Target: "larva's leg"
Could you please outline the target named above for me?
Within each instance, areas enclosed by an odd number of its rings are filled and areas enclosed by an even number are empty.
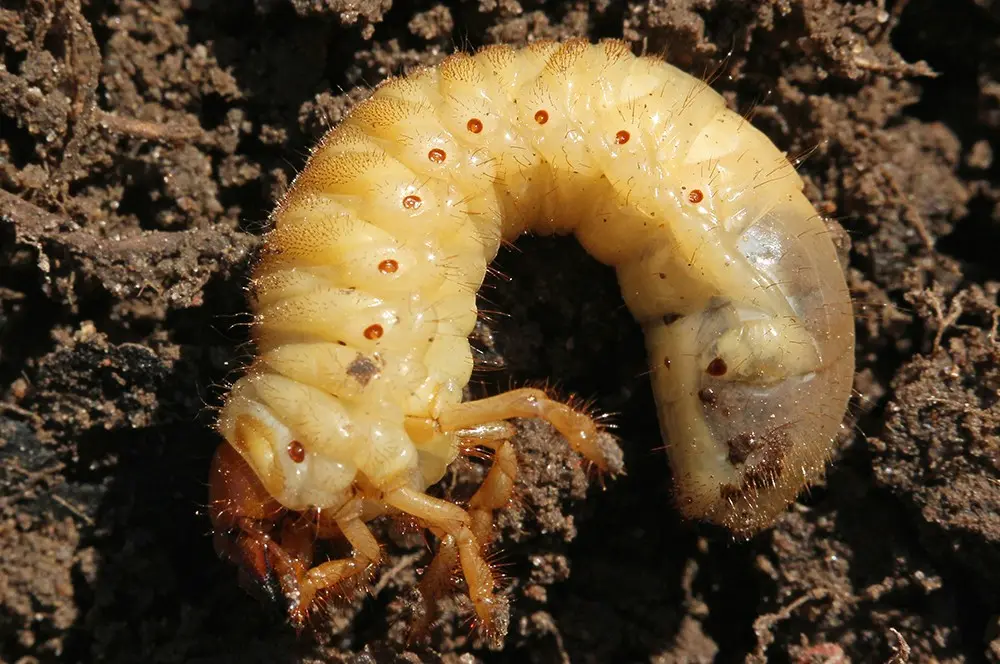
[[[459,567],[459,553],[453,536],[448,535],[441,539],[438,549],[430,564],[425,571],[418,585],[419,591],[423,605],[423,613],[414,622],[410,629],[410,642],[414,641],[426,633],[437,613],[437,603],[438,599],[452,592],[452,581],[455,570]]]
[[[505,597],[494,594],[495,583],[494,576],[489,564],[483,556],[483,546],[472,529],[473,520],[467,512],[450,502],[404,487],[387,493],[383,499],[387,505],[418,518],[429,527],[442,532],[453,539],[458,551],[458,559],[478,618],[486,635],[497,643],[506,635],[509,624],[509,607]]]
[[[517,432],[516,428],[510,423],[502,420],[489,422],[472,427],[455,430],[455,434],[466,448],[480,445],[495,449],[501,444],[515,436]]]
[[[312,564],[315,543],[319,538],[312,524],[303,515],[296,518],[286,518],[279,534],[275,539],[275,545],[279,545],[288,555],[293,560],[296,567],[302,570],[308,569]]]
[[[333,560],[319,564],[298,575],[298,601],[289,611],[292,622],[298,625],[304,625],[311,605],[320,591],[330,588],[335,588],[345,583],[357,580],[380,560],[381,556],[380,546],[368,527],[361,519],[361,500],[355,499],[338,512],[334,520],[339,530],[352,546],[352,555],[348,558]]]
[[[475,443],[493,447],[500,441],[495,453],[492,467],[483,483],[471,499],[469,513],[473,533],[482,547],[486,547],[493,539],[493,511],[505,507],[512,497],[517,474],[517,459],[512,445],[505,438],[510,438],[514,431],[492,427],[482,432],[486,437],[475,435]],[[414,624],[411,630],[411,640],[424,634],[436,613],[437,600],[451,591],[453,572],[459,567],[459,553],[453,535],[448,535],[441,540],[438,550],[420,581],[419,589],[423,604],[423,614]],[[492,436],[498,433],[504,434],[503,440]]]
[[[493,541],[493,511],[507,506],[513,496],[518,469],[517,457],[512,444],[504,441],[495,451],[492,467],[480,487],[469,501],[469,512],[473,522],[472,527],[477,537],[485,546]]]
[[[456,431],[463,453],[468,456],[482,456],[476,448],[485,447],[493,450],[492,463],[489,473],[480,487],[470,500],[469,507],[470,515],[473,519],[473,530],[484,545],[490,544],[493,539],[493,511],[505,507],[513,496],[513,489],[517,474],[517,460],[515,451],[509,441],[516,435],[516,428],[508,421],[498,421],[479,425],[475,427]]]
[[[442,412],[438,419],[438,423],[443,432],[476,427],[481,425],[516,417],[529,418],[540,418],[549,422],[569,442],[570,446],[603,471],[608,470],[608,462],[598,445],[598,429],[593,420],[587,415],[574,409],[567,404],[551,399],[542,389],[522,388],[479,400],[457,404]]]

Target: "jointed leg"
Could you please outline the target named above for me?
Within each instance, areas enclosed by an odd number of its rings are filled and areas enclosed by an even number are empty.
[[[348,558],[332,560],[310,568],[298,577],[299,596],[297,604],[289,609],[293,622],[304,625],[310,607],[318,592],[352,581],[357,581],[366,571],[379,562],[381,555],[380,546],[368,527],[360,518],[362,504],[360,499],[353,499],[333,517],[338,528],[352,546],[352,555]]]
[[[432,497],[418,491],[404,487],[387,493],[383,499],[386,504],[403,512],[415,516],[431,528],[443,534],[443,539],[451,538],[458,552],[458,561],[468,586],[471,599],[478,617],[487,635],[495,639],[501,638],[506,634],[509,623],[509,610],[506,598],[494,594],[495,582],[492,570],[482,554],[483,547],[472,528],[473,520],[464,510],[450,502]],[[443,559],[440,565],[445,566],[447,560]]]
[[[485,446],[494,449],[493,464],[482,485],[470,500],[468,513],[453,504],[407,488],[389,492],[383,499],[386,504],[419,519],[442,536],[439,550],[419,585],[424,604],[424,616],[414,625],[413,634],[418,635],[427,627],[435,611],[437,599],[449,589],[451,577],[456,567],[460,567],[467,582],[476,613],[488,635],[503,637],[509,622],[509,611],[505,597],[494,594],[496,582],[492,571],[483,554],[493,537],[493,512],[507,505],[513,496],[517,473],[517,459],[511,440],[516,430],[506,420],[517,417],[545,419],[565,437],[573,448],[602,470],[608,470],[608,463],[597,442],[599,432],[594,422],[588,415],[553,399],[539,389],[518,389],[489,398],[453,405],[440,414],[437,419],[413,417],[407,420],[407,432],[418,446],[425,441],[432,441],[443,432],[456,434],[466,454],[472,454],[476,447]]]
[[[493,541],[493,514],[495,510],[505,508],[513,497],[518,468],[517,457],[511,442],[504,442],[495,451],[492,467],[480,487],[469,501],[469,512],[473,522],[472,527],[477,537],[485,547]]]
[[[494,449],[493,465],[482,485],[470,500],[468,514],[449,503],[407,489],[387,494],[386,503],[425,522],[428,526],[444,532],[439,550],[419,586],[425,607],[423,618],[415,625],[414,633],[419,634],[431,620],[438,598],[447,590],[453,570],[459,565],[467,582],[476,613],[489,635],[505,635],[510,614],[505,598],[494,594],[495,578],[483,554],[493,537],[493,512],[507,505],[513,496],[517,472],[516,454],[510,440],[516,431],[506,420],[517,417],[535,417],[547,420],[567,439],[571,446],[602,470],[608,469],[607,461],[597,445],[598,430],[591,417],[549,397],[543,391],[535,389],[518,389],[489,398],[455,405],[446,410],[435,421],[415,418],[407,425],[416,440],[432,439],[437,431],[455,433],[468,454],[478,445]]]
[[[508,441],[502,441],[495,453],[492,467],[483,483],[471,499],[469,507],[470,528],[482,551],[493,540],[493,511],[505,507],[512,497],[517,474],[517,462],[513,447]],[[460,565],[459,552],[455,537],[450,534],[441,539],[437,552],[420,581],[419,589],[423,604],[423,614],[411,627],[411,639],[424,634],[435,614],[438,599],[451,592],[453,574]],[[478,443],[490,445],[482,439],[477,438]]]
[[[470,514],[473,520],[473,530],[484,545],[493,540],[493,511],[505,507],[512,497],[517,474],[517,457],[509,439],[513,437],[513,427],[504,419],[514,417],[540,417],[547,420],[570,442],[571,446],[603,470],[607,469],[607,461],[597,445],[598,429],[591,418],[566,404],[554,400],[538,389],[519,389],[481,400],[461,403],[442,413],[438,420],[440,428],[445,431],[454,430],[466,446],[481,445],[495,448],[493,465],[483,484],[470,501]]]
[[[540,418],[546,420],[566,438],[572,448],[581,454],[603,471],[608,470],[608,463],[598,445],[598,428],[590,417],[566,404],[552,399],[541,390],[530,388],[521,388],[483,399],[456,404],[445,411],[438,417],[438,424],[442,431],[453,431],[471,428],[516,417],[529,418]]]
[[[410,629],[410,640],[412,641],[424,635],[429,627],[437,612],[437,603],[438,599],[452,592],[453,576],[459,565],[459,556],[454,537],[448,535],[441,539],[437,550],[430,564],[425,571],[419,583],[418,588],[423,605],[423,613],[415,620]]]
[[[483,446],[495,449],[504,442],[514,437],[517,432],[516,427],[508,421],[501,420],[482,423],[471,427],[456,429],[454,432],[466,450],[479,446]]]

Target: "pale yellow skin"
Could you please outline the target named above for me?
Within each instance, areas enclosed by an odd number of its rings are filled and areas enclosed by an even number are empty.
[[[449,58],[441,65],[384,83],[323,139],[271,218],[274,225],[253,280],[258,357],[232,389],[218,425],[275,499],[290,510],[339,509],[364,486],[365,518],[407,505],[379,501],[402,486],[423,493],[459,454],[458,433],[440,424],[459,403],[474,366],[468,338],[477,319],[476,294],[502,240],[512,241],[525,232],[574,235],[594,258],[616,268],[625,302],[646,333],[654,389],[681,510],[688,516],[713,521],[745,535],[773,522],[802,489],[821,474],[839,430],[852,385],[854,329],[850,297],[826,225],[802,193],[802,182],[783,154],[705,83],[657,59],[635,57],[621,41],[538,43],[521,50],[500,46]],[[291,441],[300,441],[306,458],[296,463],[287,451]],[[378,339],[365,336],[377,323],[383,330]],[[237,435],[237,418],[254,423]]]

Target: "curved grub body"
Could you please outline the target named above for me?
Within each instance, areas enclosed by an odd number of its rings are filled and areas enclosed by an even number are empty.
[[[385,511],[414,515],[459,551],[453,557],[469,579],[472,551],[466,530],[481,540],[490,537],[473,499],[469,514],[417,502],[463,450],[463,440],[504,440],[497,423],[514,415],[546,417],[593,463],[604,466],[589,418],[536,392],[517,391],[478,402],[460,403],[474,365],[467,338],[476,322],[476,293],[501,243],[525,233],[573,234],[593,257],[616,268],[626,304],[645,330],[657,403],[682,511],[747,535],[771,523],[806,484],[821,475],[843,416],[853,377],[853,315],[843,274],[824,224],[802,193],[802,182],[783,154],[704,83],[657,59],[635,57],[622,42],[537,43],[522,50],[499,46],[448,58],[441,65],[386,82],[324,137],[278,207],[253,279],[257,359],[231,390],[218,427],[269,495],[288,510],[348,514],[348,529]],[[499,442],[492,489],[478,503],[488,513],[509,496],[515,463]],[[480,619],[492,619],[473,593]]]

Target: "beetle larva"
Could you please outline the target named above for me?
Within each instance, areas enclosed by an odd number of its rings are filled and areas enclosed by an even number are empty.
[[[682,512],[748,534],[769,525],[824,468],[845,410],[853,378],[854,317],[842,270],[825,225],[802,193],[803,183],[785,156],[706,84],[655,58],[634,56],[623,41],[537,43],[521,50],[501,45],[450,57],[436,67],[387,81],[323,138],[277,208],[253,280],[257,358],[229,394],[217,427],[224,437],[213,466],[211,497],[217,545],[251,580],[286,603],[291,620],[301,624],[318,592],[354,579],[379,560],[381,549],[365,523],[382,514],[403,514],[429,528],[441,542],[421,585],[426,601],[442,591],[455,568],[465,576],[478,619],[491,634],[504,634],[509,612],[482,552],[492,536],[492,513],[511,497],[517,467],[508,418],[543,417],[597,468],[606,468],[592,419],[536,390],[515,390],[477,401],[461,402],[473,365],[468,338],[476,320],[476,293],[501,243],[525,233],[573,234],[594,258],[616,268],[626,305],[645,330],[655,395]],[[424,493],[457,457],[478,445],[494,449],[494,465],[466,510]],[[351,557],[313,565],[313,542],[343,535],[354,549]]]

